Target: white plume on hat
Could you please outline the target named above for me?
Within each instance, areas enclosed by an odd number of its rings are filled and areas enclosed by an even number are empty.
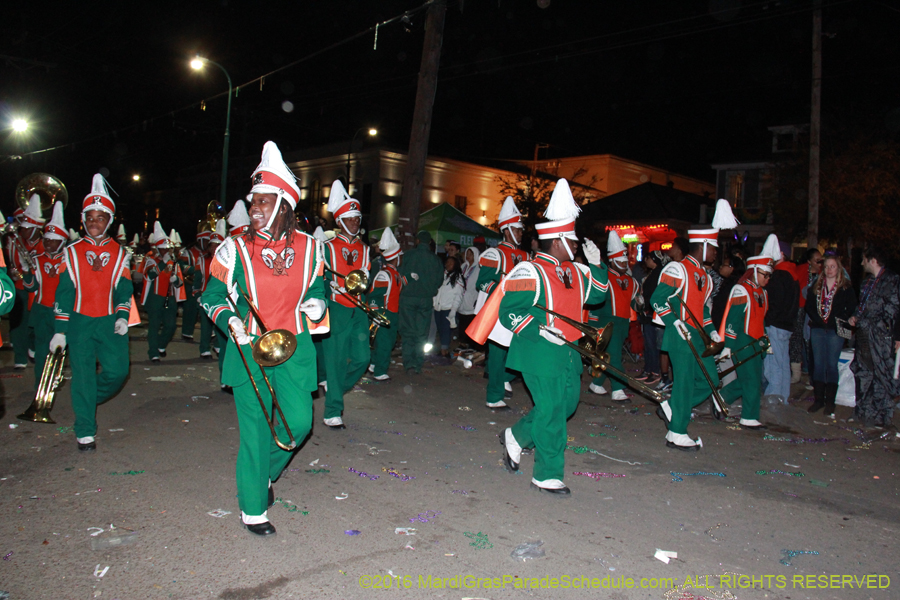
[[[225,219],[219,219],[216,223],[215,234],[219,236],[224,240],[227,234],[227,225]]]
[[[328,239],[324,231],[321,226],[317,226],[313,234],[313,237],[320,242],[324,242]]]
[[[33,194],[29,200],[23,216],[23,221],[21,224],[22,227],[40,227],[45,221],[42,215],[41,204],[41,200],[39,194]]]
[[[627,260],[625,256],[627,249],[616,231],[612,230],[608,233],[607,248],[607,253],[610,260]]]
[[[383,255],[386,260],[392,260],[402,253],[399,243],[390,228],[386,227],[383,232],[381,239],[379,243],[379,247]]]
[[[169,239],[159,221],[155,221],[153,231],[151,235],[149,240],[152,245],[156,246],[160,242],[165,240],[167,243],[161,247],[168,247]]]
[[[232,210],[228,214],[226,218],[227,220],[227,224],[234,228],[248,226],[250,225],[250,221],[244,200],[236,201]]]
[[[52,217],[45,229],[44,237],[52,239],[56,239],[63,240],[67,239],[68,235],[65,224],[64,217],[64,208],[61,202],[58,201],[54,203]]]
[[[118,233],[117,231],[116,240],[124,242],[127,238],[127,237],[125,229],[124,224],[120,224],[118,228]]]
[[[68,236],[70,241],[74,241],[80,239],[80,235],[75,229],[71,228],[69,228],[69,236]]]
[[[136,233],[135,233],[132,240],[131,244],[136,247],[139,243],[140,242],[140,238],[138,234]]]
[[[761,255],[769,257],[776,262],[782,261],[783,257],[779,242],[777,236],[773,233],[768,236],[763,246]]]
[[[733,214],[730,203],[724,199],[718,199],[715,212],[711,224],[713,228],[720,230],[735,229],[739,223]]]
[[[294,210],[300,195],[300,191],[294,175],[284,162],[281,152],[275,143],[267,140],[262,150],[261,161],[253,173],[252,179],[254,183],[249,193],[274,193],[281,199],[286,199]],[[256,175],[261,172],[272,173],[282,180],[291,189],[287,190],[270,182],[258,181]]]
[[[504,201],[497,220],[501,223],[501,231],[506,228],[512,226],[520,228],[524,228],[524,224],[521,221],[521,214],[515,203],[514,199],[511,196],[507,196]],[[506,221],[518,218],[516,221],[505,224],[502,224]]]
[[[577,218],[581,210],[575,201],[568,183],[566,179],[559,179],[553,191],[549,202],[547,208],[544,212],[544,218],[551,221],[557,221]]]
[[[327,206],[327,210],[334,215],[336,219],[348,218],[362,215],[358,208],[360,204],[358,200],[351,197],[347,192],[340,180],[335,180],[331,187]],[[348,204],[353,205],[348,209],[340,210]]]

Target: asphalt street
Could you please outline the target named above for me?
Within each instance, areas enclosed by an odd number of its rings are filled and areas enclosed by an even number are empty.
[[[491,411],[485,407],[483,370],[456,365],[428,367],[420,376],[408,376],[394,364],[391,383],[362,382],[346,398],[345,431],[332,431],[321,424],[323,398],[316,398],[313,432],[274,487],[278,500],[268,514],[279,533],[263,540],[241,528],[233,475],[239,435],[232,397],[219,391],[217,363],[199,358],[198,345],[175,341],[160,365],[147,360],[144,328],[131,329],[131,375],[122,393],[98,408],[97,452],[77,452],[67,382],[59,391],[51,425],[16,420],[33,398],[33,371],[12,371],[12,351],[0,351],[3,415],[0,424],[0,587],[11,600],[29,599],[360,598],[586,598],[888,599],[898,597],[898,442],[892,433],[855,430],[847,407],[838,407],[836,422],[806,412],[808,393],[798,384],[791,404],[762,407],[768,432],[749,431],[712,419],[702,406],[689,431],[705,444],[699,454],[667,449],[654,404],[637,396],[626,406],[589,392],[585,373],[581,405],[568,424],[565,479],[573,494],[565,500],[529,488],[533,456],[524,455],[520,473],[505,470],[497,435],[533,406],[522,382],[514,383],[513,411]],[[544,555],[524,561],[511,557],[516,548],[531,541]]]

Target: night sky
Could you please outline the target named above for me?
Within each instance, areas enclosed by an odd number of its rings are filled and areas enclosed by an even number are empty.
[[[225,76],[214,67],[197,74],[187,64],[197,52],[225,66],[238,86],[297,61],[301,62],[245,86],[233,100],[231,157],[258,157],[263,142],[271,138],[285,150],[347,141],[360,126],[377,126],[382,144],[405,151],[408,143],[425,22],[422,2],[397,0],[109,2],[6,2],[0,28],[1,207],[8,215],[17,178],[38,170],[59,175],[77,202],[88,192],[92,173],[104,168],[124,207],[144,192],[177,187],[179,177],[219,169],[225,116]],[[540,157],[610,153],[712,181],[711,162],[758,156],[770,143],[766,126],[809,121],[812,1],[753,2],[740,0],[603,2],[596,0],[449,0],[430,148],[432,154],[471,160],[505,158],[530,159],[536,143],[550,144]],[[823,116],[827,138],[830,126],[857,127],[883,135],[896,135],[900,114],[900,2],[824,0]],[[347,38],[410,10],[409,32],[398,21],[379,28],[377,50],[373,33]],[[33,124],[27,138],[10,133],[8,119],[24,114]],[[14,160],[8,156],[56,146],[63,148]],[[228,195],[235,198],[247,191],[234,184]],[[130,181],[135,171],[143,176],[140,184]],[[68,210],[68,221],[77,220],[77,210]]]

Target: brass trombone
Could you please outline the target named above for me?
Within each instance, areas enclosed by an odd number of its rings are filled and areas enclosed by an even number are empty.
[[[261,336],[252,344],[252,358],[257,364],[272,398],[272,412],[270,417],[241,345],[237,343],[234,328],[229,324],[229,329],[236,343],[237,348],[270,429],[274,441],[279,448],[288,451],[295,450],[297,444],[282,411],[274,390],[265,371],[265,367],[274,367],[287,361],[295,352],[297,345],[296,336],[289,331],[282,329],[268,330],[254,304],[243,290],[237,289],[248,305],[249,313],[248,317],[256,319],[262,332]],[[278,437],[275,426],[276,418],[280,418],[289,438],[289,444],[283,443]]]
[[[55,424],[56,423],[49,414],[53,407],[55,393],[63,379],[62,372],[68,349],[58,348],[46,358],[34,400],[28,409],[16,417],[22,420],[43,423]]]
[[[686,326],[682,324],[679,332],[685,339],[699,367],[711,390],[714,405],[718,411],[728,417],[728,411],[727,406],[719,392],[718,386],[714,384],[710,375],[702,361],[701,355],[693,344]],[[710,336],[703,329],[701,325],[689,308],[679,296],[671,297],[678,299],[684,309],[686,315],[692,322],[705,347],[702,357],[708,357],[720,353],[724,346],[724,342],[713,342]],[[676,309],[669,303],[670,308],[675,311]]]
[[[354,270],[346,275],[341,274],[326,266],[323,268],[334,275],[343,279],[345,291],[339,291],[337,292],[349,300],[357,307],[364,311],[374,324],[380,327],[390,327],[390,322],[383,313],[360,300],[359,296],[367,290],[368,286],[368,276],[361,270]],[[375,335],[370,332],[370,335]]]
[[[764,354],[769,351],[770,343],[768,337],[764,335],[757,340],[753,340],[741,348],[731,352],[733,357],[747,349],[756,346],[753,352],[749,355],[736,362],[731,366],[718,373],[721,385],[721,379],[728,375],[739,367],[757,356]]]

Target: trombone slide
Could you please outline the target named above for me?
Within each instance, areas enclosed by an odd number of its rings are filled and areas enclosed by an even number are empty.
[[[729,416],[727,406],[720,394],[718,388],[713,382],[703,362],[701,357],[690,338],[690,334],[685,325],[682,324],[680,331],[687,344],[695,358],[698,365],[711,390],[713,400],[716,405],[717,409],[727,417]]]

